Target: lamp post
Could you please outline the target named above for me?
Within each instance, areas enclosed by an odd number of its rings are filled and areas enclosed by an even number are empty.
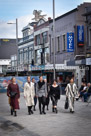
[[[53,56],[54,54],[53,58],[54,62],[53,61],[54,73],[54,80],[56,78],[56,74],[55,63],[55,0],[53,0],[53,39],[54,47],[53,45],[54,50],[53,48],[54,53]]]
[[[18,19],[16,17],[16,23],[6,23],[9,24],[15,24],[16,26],[16,41],[17,53],[17,73],[16,73],[18,77]]]

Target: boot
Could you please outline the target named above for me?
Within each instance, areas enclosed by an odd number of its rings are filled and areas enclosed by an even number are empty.
[[[28,114],[31,115],[30,108],[28,105]]]
[[[34,107],[34,111],[36,111],[35,106]]]
[[[14,116],[17,116],[17,112],[15,110],[14,112]]]
[[[52,112],[54,112],[54,106],[52,109]]]
[[[55,112],[58,113],[57,107],[56,109],[55,107]]]
[[[41,113],[46,114],[45,110],[45,106],[43,106],[43,112]]]
[[[13,109],[11,109],[11,115],[13,115]]]

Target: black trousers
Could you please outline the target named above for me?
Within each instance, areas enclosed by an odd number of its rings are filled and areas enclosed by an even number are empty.
[[[45,112],[45,104],[42,103],[42,97],[38,97],[38,101],[39,101],[39,109],[41,113],[42,111]],[[41,107],[41,106],[43,106]],[[41,109],[42,108],[42,109]]]

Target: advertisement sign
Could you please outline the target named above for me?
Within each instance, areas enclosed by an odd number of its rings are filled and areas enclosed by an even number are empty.
[[[86,58],[86,65],[91,65],[91,58]]]
[[[77,26],[77,42],[78,46],[84,46],[84,26]]]
[[[67,52],[74,52],[74,33],[70,32],[72,33],[67,33]]]

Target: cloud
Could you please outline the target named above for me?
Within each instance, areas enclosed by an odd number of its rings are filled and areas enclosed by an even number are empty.
[[[10,23],[15,23],[16,20],[9,20],[8,22],[1,20],[0,21],[0,38],[15,38],[16,36],[16,28],[15,24],[6,24],[9,23],[12,22]],[[24,27],[30,22],[31,22],[31,21],[33,17],[33,15],[26,15],[28,16],[23,16],[19,18],[18,19],[18,36],[19,38],[22,37],[22,32],[21,31],[23,28]]]
[[[6,24],[9,23],[15,23],[16,20],[8,20],[7,22],[2,20],[0,20],[0,38],[16,38],[16,28],[15,24]],[[22,32],[21,32],[23,28],[24,27],[28,25],[28,23],[32,22],[33,21],[32,18],[34,18],[34,15],[25,15],[27,16],[22,16],[18,18],[18,37],[21,38],[22,36]],[[46,14],[44,11],[42,14]]]

